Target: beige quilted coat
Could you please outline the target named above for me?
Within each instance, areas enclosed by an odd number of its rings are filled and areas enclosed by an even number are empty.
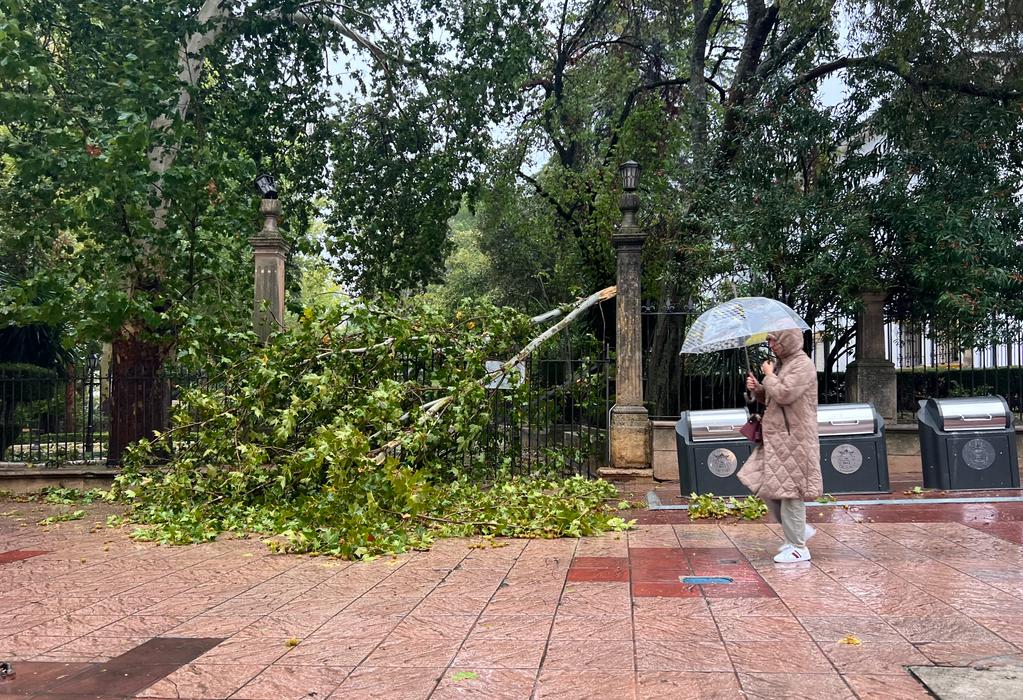
[[[756,447],[736,476],[757,497],[773,499],[815,499],[823,494],[823,485],[820,467],[817,422],[817,375],[813,361],[802,351],[802,335],[797,329],[777,332],[776,353],[780,362],[775,376],[766,376],[756,398],[767,406],[763,420],[763,442]]]

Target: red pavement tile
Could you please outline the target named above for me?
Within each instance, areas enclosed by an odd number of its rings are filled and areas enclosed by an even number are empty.
[[[571,560],[571,569],[590,568],[622,568],[629,566],[629,557],[601,556],[577,556]]]
[[[49,551],[33,550],[13,550],[0,553],[0,565],[11,563],[50,553]]]
[[[632,598],[658,598],[665,597],[688,598],[698,598],[702,596],[699,586],[685,585],[680,582],[674,583],[663,583],[638,581],[632,583]]]
[[[629,582],[629,570],[623,567],[621,568],[573,568],[569,570],[567,578],[569,582]]]

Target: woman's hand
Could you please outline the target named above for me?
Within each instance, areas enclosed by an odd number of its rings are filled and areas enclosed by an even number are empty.
[[[768,360],[763,363],[761,368],[765,377],[768,376],[773,376],[775,372],[775,365],[772,360]]]
[[[748,373],[746,381],[746,387],[748,392],[754,392],[760,387],[760,383],[752,373]]]

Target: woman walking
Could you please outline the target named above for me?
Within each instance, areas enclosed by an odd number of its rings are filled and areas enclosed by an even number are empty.
[[[765,501],[774,518],[782,524],[785,540],[774,560],[779,563],[810,561],[811,556],[806,543],[817,531],[806,523],[805,500],[819,497],[824,492],[820,467],[817,422],[817,373],[812,361],[802,349],[802,332],[791,328],[768,335],[768,344],[778,361],[778,367],[770,359],[762,364],[764,378],[762,383],[751,374],[747,377],[747,388],[766,408],[762,421],[763,439],[738,473],[739,480],[753,493]]]

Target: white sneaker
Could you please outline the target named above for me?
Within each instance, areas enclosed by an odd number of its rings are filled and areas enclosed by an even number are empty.
[[[775,563],[796,563],[811,560],[810,551],[806,548],[790,547],[778,553],[774,558]]]
[[[807,542],[817,534],[817,529],[810,525],[806,525],[804,533],[804,541]],[[778,553],[793,547],[793,545],[786,541],[781,544],[777,549]]]

